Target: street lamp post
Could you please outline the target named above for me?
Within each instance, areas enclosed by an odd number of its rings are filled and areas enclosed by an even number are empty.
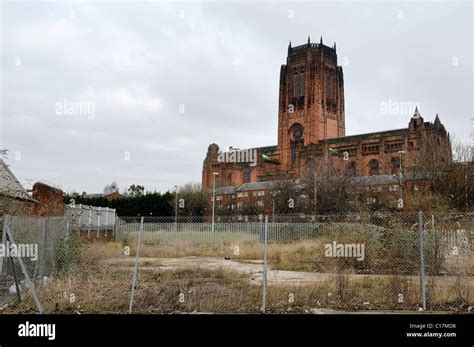
[[[398,152],[400,156],[399,163],[399,176],[400,194],[400,198],[403,205],[403,194],[402,177],[402,155],[405,154],[405,151],[402,150],[398,151]]]
[[[276,200],[272,199],[272,223],[274,223],[275,219],[275,201]]]
[[[215,197],[216,189],[216,176],[220,174],[216,172],[213,172],[213,193],[212,216],[212,231],[214,234],[215,228],[215,203],[216,195]]]
[[[178,186],[176,185],[174,186],[176,190],[175,193],[175,227],[176,233],[178,230]]]

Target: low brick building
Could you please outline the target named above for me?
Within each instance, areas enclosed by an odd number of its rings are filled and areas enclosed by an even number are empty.
[[[60,216],[64,215],[65,208],[63,195],[64,195],[63,191],[59,189],[46,184],[44,183],[38,182],[33,185],[32,194],[33,197],[37,202],[34,208],[34,214],[40,216]]]

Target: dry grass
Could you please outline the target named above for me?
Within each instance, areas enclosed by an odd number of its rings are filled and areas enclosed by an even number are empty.
[[[249,283],[249,275],[230,270],[201,268],[166,271],[156,270],[156,263],[146,258],[173,258],[193,256],[224,257],[243,262],[262,258],[263,246],[258,243],[218,244],[197,244],[182,242],[142,244],[140,269],[137,283],[134,313],[225,312],[259,312],[262,304],[261,286]],[[125,245],[120,242],[81,242],[75,250],[75,266],[50,281],[38,292],[46,313],[127,313],[130,298],[132,267],[104,266],[103,261],[109,259],[131,258],[123,253]],[[295,312],[307,312],[312,308],[322,307],[349,310],[383,309],[406,310],[416,310],[420,302],[419,284],[416,276],[353,276],[357,269],[346,268],[335,276],[329,277],[322,276],[320,281],[310,285],[270,285],[267,292],[267,310],[272,313]],[[313,240],[287,244],[269,244],[269,261],[271,269],[309,271],[317,271],[323,259],[323,240]],[[427,282],[430,309],[467,311],[474,301],[472,283],[467,277],[459,277],[456,282],[448,285],[435,276]],[[4,312],[11,313],[33,312],[35,307],[30,295],[24,295],[23,301],[9,306]],[[135,246],[132,242],[130,255],[134,256]],[[403,293],[403,302],[398,302],[399,293]],[[75,301],[70,303],[70,294],[75,294]],[[237,245],[240,252],[235,253]],[[144,271],[151,268],[155,271]]]
[[[201,270],[181,270],[169,272],[140,272],[138,282],[133,313],[171,313],[200,312],[221,313],[225,312],[240,313],[259,312],[261,307],[261,287],[250,285],[242,274],[220,270],[213,271],[200,269]],[[382,280],[375,280],[368,278],[358,281],[352,281],[348,274],[342,274],[334,280],[321,282],[312,286],[269,286],[267,293],[267,311],[273,313],[296,312],[302,313],[319,307],[347,310],[374,310],[378,309],[407,310],[417,310],[420,301],[417,282],[403,281],[396,277]],[[131,273],[121,270],[96,272],[86,275],[72,274],[55,279],[46,285],[39,293],[46,313],[128,313]],[[461,302],[454,288],[437,293],[429,299],[431,309],[454,310],[466,310],[467,300],[472,300],[472,296],[463,298]],[[28,296],[22,303],[9,307],[7,312],[14,313],[33,312],[34,304]],[[69,293],[74,293],[77,299],[74,303],[69,302]],[[404,293],[403,302],[398,302],[398,293]],[[455,288],[459,288],[461,283],[457,283]]]

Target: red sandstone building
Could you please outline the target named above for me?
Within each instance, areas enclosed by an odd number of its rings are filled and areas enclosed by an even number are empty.
[[[350,136],[345,136],[345,118],[343,70],[337,61],[336,45],[329,47],[321,43],[310,43],[308,38],[308,43],[295,47],[289,45],[286,65],[281,66],[280,75],[278,125],[278,144],[274,146],[262,147],[243,150],[231,150],[226,153],[222,152],[217,144],[210,144],[203,164],[202,179],[203,188],[212,192],[215,175],[216,179],[216,199],[218,207],[232,210],[242,205],[243,201],[250,201],[254,198],[257,205],[268,211],[268,199],[262,198],[272,190],[272,182],[284,180],[293,180],[301,178],[313,167],[330,163],[341,171],[356,177],[368,177],[360,180],[372,185],[382,184],[390,187],[398,183],[393,175],[399,173],[402,159],[404,169],[414,166],[423,148],[431,148],[436,155],[432,160],[436,162],[450,162],[452,158],[449,136],[437,114],[433,123],[424,121],[417,108],[405,128]],[[376,179],[369,179],[374,176],[381,176]]]

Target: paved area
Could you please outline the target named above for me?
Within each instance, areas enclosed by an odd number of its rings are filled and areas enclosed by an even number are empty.
[[[188,256],[190,257],[172,258],[158,258],[146,257],[140,258],[140,271],[175,271],[181,269],[197,269],[216,270],[220,269],[224,270],[235,271],[249,276],[249,280],[251,284],[260,285],[263,277],[262,260],[239,261],[227,259],[220,257],[208,257]],[[300,286],[313,285],[319,282],[325,282],[334,280],[337,274],[333,273],[326,273],[299,271],[274,270],[269,267],[267,273],[267,281],[268,285],[285,285]],[[101,264],[108,265],[118,266],[124,269],[128,269],[134,265],[135,258],[131,257],[125,258],[114,258],[106,260]],[[438,286],[450,287],[456,282],[456,277],[452,276],[439,276],[436,282]],[[349,280],[353,281],[362,280],[365,278],[376,278],[383,279],[391,276],[385,275],[375,275],[349,274]],[[418,276],[402,276],[416,282],[419,281]],[[474,287],[474,278],[470,280],[470,286]]]

